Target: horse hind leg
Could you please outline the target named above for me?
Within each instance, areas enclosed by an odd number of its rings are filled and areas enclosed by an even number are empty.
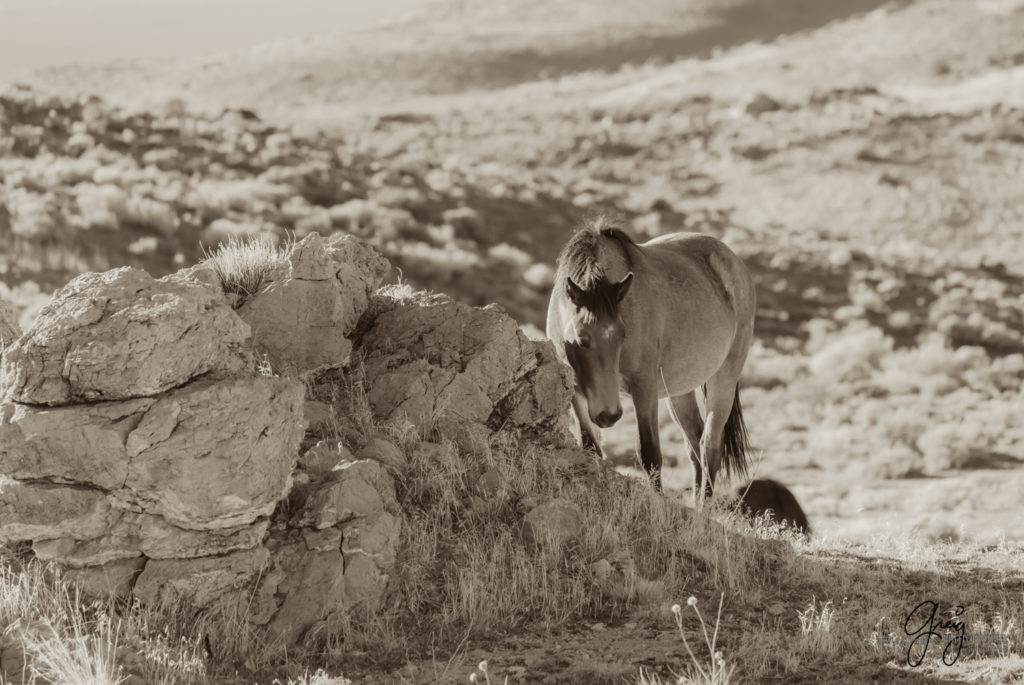
[[[695,507],[699,507],[703,500],[701,493],[703,485],[703,470],[701,466],[700,443],[704,427],[704,423],[696,398],[696,390],[688,393],[666,398],[666,405],[672,418],[682,431],[687,442],[687,452],[692,465],[693,479],[693,499]]]
[[[728,374],[724,376],[721,372],[707,382],[707,414],[700,442],[700,459],[704,472],[703,493],[705,497],[710,497],[713,491],[715,479],[723,465],[723,457],[727,459],[725,465],[727,473],[746,473],[746,435],[739,403],[738,388],[738,375]]]

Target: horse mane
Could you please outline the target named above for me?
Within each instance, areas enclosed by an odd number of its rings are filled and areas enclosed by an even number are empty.
[[[606,238],[615,241],[620,247],[628,266],[632,267],[633,263],[630,246],[636,247],[636,243],[627,233],[617,226],[605,224],[603,219],[586,224],[575,232],[562,250],[557,260],[558,268],[556,282],[559,287],[567,287],[566,279],[571,279],[583,292],[576,305],[589,310],[599,317],[618,315],[618,304],[615,285],[609,281],[603,265],[598,260],[600,238]]]

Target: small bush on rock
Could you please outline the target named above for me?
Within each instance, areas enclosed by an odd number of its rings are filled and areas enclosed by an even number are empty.
[[[248,298],[259,292],[270,276],[276,270],[287,265],[287,257],[291,248],[290,242],[280,246],[276,238],[268,235],[260,235],[255,237],[231,238],[227,244],[220,243],[216,249],[206,254],[206,258],[203,264],[211,268],[217,276],[225,293],[234,294],[240,297],[234,306],[237,310]]]

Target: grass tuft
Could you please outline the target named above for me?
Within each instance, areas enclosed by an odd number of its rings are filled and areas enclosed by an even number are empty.
[[[205,258],[202,264],[211,268],[217,276],[225,293],[237,295],[236,309],[240,307],[251,297],[260,291],[275,271],[287,266],[292,243],[291,239],[280,245],[275,237],[267,235],[259,235],[254,237],[232,238],[226,243],[219,243],[216,249],[209,252],[203,249]]]

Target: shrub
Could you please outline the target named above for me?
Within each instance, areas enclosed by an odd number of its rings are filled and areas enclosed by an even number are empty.
[[[220,243],[214,252],[207,253],[203,264],[211,268],[217,276],[224,292],[240,296],[234,305],[239,308],[248,298],[257,293],[276,271],[286,266],[291,247],[290,243],[280,246],[275,238],[264,235],[251,238],[231,238],[227,244]]]

